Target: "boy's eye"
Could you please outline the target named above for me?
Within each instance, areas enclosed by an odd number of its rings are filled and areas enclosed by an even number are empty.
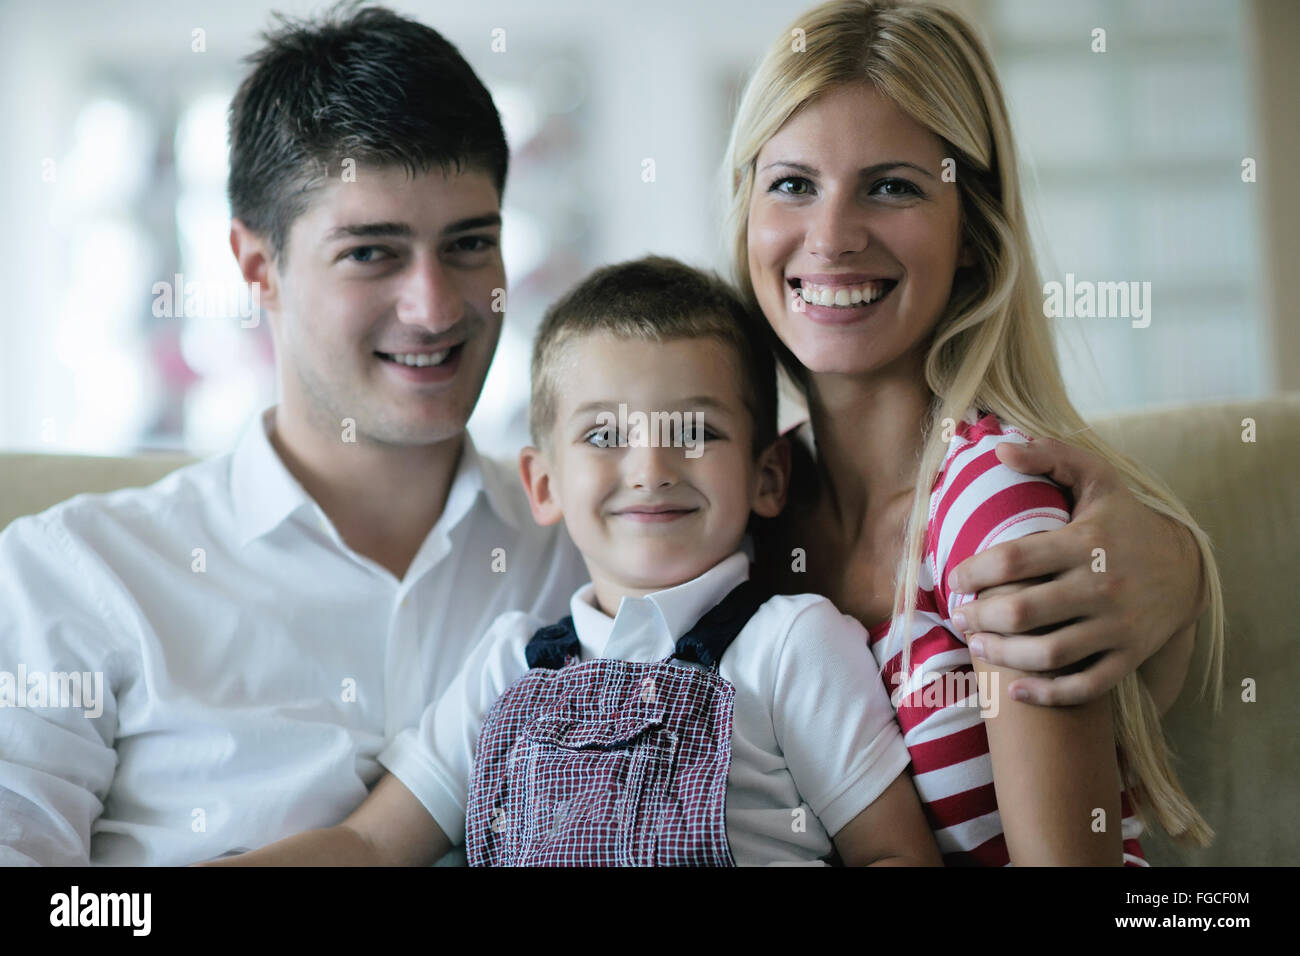
[[[583,437],[583,442],[591,445],[594,447],[604,448],[615,447],[617,443],[613,430],[607,427],[598,427],[587,432]]]
[[[694,423],[684,423],[682,431],[683,437],[683,441],[693,442],[697,442],[717,440],[720,436],[715,431],[702,425]]]

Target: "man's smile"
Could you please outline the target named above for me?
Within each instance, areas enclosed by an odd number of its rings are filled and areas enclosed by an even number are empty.
[[[376,350],[373,354],[396,376],[404,381],[419,384],[434,384],[448,381],[454,377],[458,369],[465,345],[465,341],[439,349],[427,348],[407,349],[400,352],[385,352]]]

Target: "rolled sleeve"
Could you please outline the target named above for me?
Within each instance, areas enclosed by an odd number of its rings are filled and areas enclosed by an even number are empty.
[[[417,728],[403,729],[377,759],[415,795],[455,847],[464,843],[468,791],[475,750],[485,716],[502,693],[527,671],[525,649],[528,641],[543,622],[523,612],[509,612],[497,618],[466,660],[464,666],[441,697],[427,705]]]
[[[804,607],[791,624],[781,648],[772,709],[775,733],[797,788],[831,837],[875,801],[909,764],[910,758],[863,628],[858,621],[838,611],[831,602],[823,600]]]

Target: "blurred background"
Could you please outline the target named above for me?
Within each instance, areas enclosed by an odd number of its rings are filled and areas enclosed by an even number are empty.
[[[226,449],[254,412],[274,400],[269,330],[242,327],[225,192],[225,110],[273,9],[301,15],[320,9],[318,2],[252,0],[59,0],[0,5],[0,202],[0,281],[10,301],[0,313],[0,448],[111,454],[170,448],[202,455]],[[1151,281],[1151,325],[1140,330],[1120,318],[1056,319],[1063,367],[1076,403],[1087,416],[1187,401],[1258,397],[1300,387],[1300,329],[1280,285],[1300,260],[1300,188],[1286,170],[1300,150],[1295,94],[1300,90],[1300,4],[1277,0],[953,0],[989,38],[1005,87],[1025,167],[1043,280]],[[754,62],[810,3],[799,0],[658,0],[654,3],[506,0],[394,2],[388,4],[433,26],[457,45],[494,93],[512,150],[503,236],[511,305],[498,355],[470,429],[483,449],[512,456],[526,439],[527,359],[533,329],[547,303],[594,266],[654,251],[724,269],[716,176],[738,95]],[[155,316],[156,284],[179,276],[211,292],[187,301],[181,317]],[[1096,27],[1106,30],[1106,53],[1091,51]],[[641,180],[645,158],[655,160],[655,182]],[[492,52],[496,29],[505,30],[506,51]]]

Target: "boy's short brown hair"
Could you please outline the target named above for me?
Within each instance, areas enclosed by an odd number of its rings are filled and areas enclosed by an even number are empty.
[[[535,337],[531,367],[530,433],[534,444],[540,447],[556,416],[556,360],[566,343],[577,336],[605,332],[624,338],[657,341],[708,336],[730,346],[735,358],[743,399],[753,418],[753,451],[756,455],[777,439],[777,387],[775,358],[763,334],[764,317],[750,309],[727,281],[668,257],[648,256],[641,259],[602,267],[575,286],[547,310]]]

